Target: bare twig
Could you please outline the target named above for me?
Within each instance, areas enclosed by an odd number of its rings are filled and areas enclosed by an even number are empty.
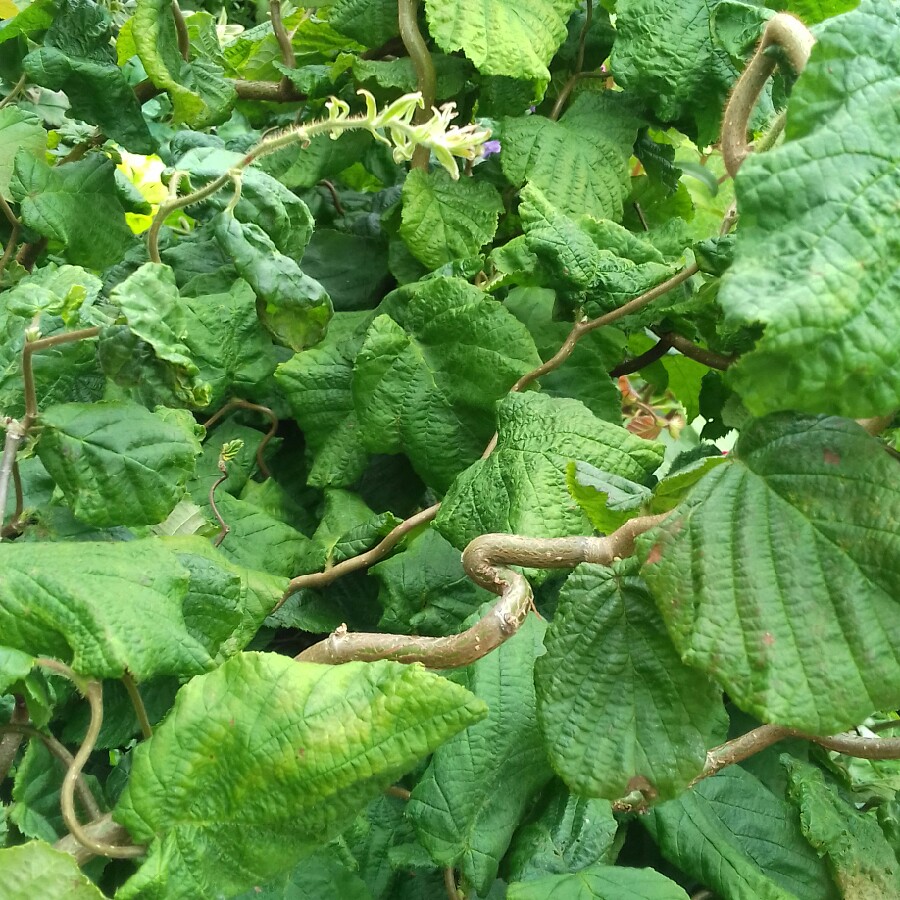
[[[634,518],[607,537],[536,538],[505,534],[482,535],[471,542],[463,553],[463,567],[472,581],[500,597],[493,607],[476,623],[461,633],[447,637],[432,637],[371,633],[350,633],[343,625],[327,638],[300,653],[296,658],[301,661],[335,664],[356,660],[368,661],[390,659],[406,663],[420,662],[429,668],[445,669],[466,666],[490,653],[516,633],[533,605],[533,596],[528,580],[511,565],[542,568],[572,568],[583,562],[610,565],[615,559],[629,556],[633,551],[636,537],[660,522],[666,515]]]
[[[21,483],[13,477],[16,470],[16,457],[20,445],[27,435],[27,431],[22,424],[14,420],[8,420],[6,426],[6,433],[2,458],[0,462],[0,541],[5,533],[4,524],[10,482],[14,481],[17,486],[17,513],[14,517],[14,522],[21,513]]]
[[[418,89],[423,98],[424,108],[417,111],[414,120],[417,124],[426,121],[431,115],[436,103],[436,72],[432,58],[418,25],[418,0],[398,0],[399,29],[401,38],[415,69]],[[413,168],[427,170],[430,156],[428,148],[419,145],[414,152],[411,164]]]
[[[271,408],[235,397],[227,403],[202,425],[207,430],[234,410],[244,409],[258,412],[268,418],[271,423],[270,428],[259,445],[256,452],[256,460],[258,468],[265,478],[271,477],[271,473],[264,459],[264,450],[277,432],[279,421],[277,416]]]
[[[54,757],[68,770],[74,762],[74,758],[65,746],[52,735],[45,733],[30,725],[11,721],[8,725],[0,725],[0,734],[12,735],[14,734],[42,741]],[[102,812],[83,776],[79,775],[76,785],[76,789],[89,818],[95,819],[101,816]]]
[[[447,894],[448,900],[460,900],[460,893],[456,881],[455,870],[451,865],[443,869],[443,875],[444,883]]]
[[[47,237],[41,237],[37,241],[24,244],[20,249],[16,255],[16,260],[26,271],[31,272],[37,260],[46,249],[48,245],[49,241]]]
[[[36,659],[36,663],[72,681],[90,705],[91,718],[83,741],[66,773],[62,784],[60,802],[63,820],[72,837],[93,853],[114,858],[136,858],[144,855],[145,847],[131,845],[114,845],[95,839],[93,835],[84,829],[77,817],[74,802],[74,792],[83,768],[92,752],[101,729],[103,716],[102,686],[99,681],[85,679],[77,674],[68,666],[55,659],[41,657]]]
[[[17,247],[20,232],[21,224],[6,200],[1,194],[0,197],[0,209],[10,224],[11,228],[10,236],[4,249],[3,255],[0,259],[0,276],[4,271]]]
[[[412,794],[409,790],[397,785],[393,785],[386,790],[386,794],[400,799],[408,802]]]
[[[326,188],[330,194],[335,210],[342,218],[346,213],[334,184],[330,180],[322,179],[317,184]]]
[[[12,88],[7,96],[0,101],[0,109],[2,109],[18,97],[24,88],[27,81],[27,76],[24,72]]]
[[[656,332],[662,339],[684,356],[696,361],[710,368],[724,371],[735,362],[735,357],[723,355],[699,346],[686,338],[673,332],[662,333]]]
[[[665,338],[661,337],[656,344],[640,355],[624,361],[609,371],[610,377],[616,378],[636,372],[651,364],[664,356],[672,346]]]
[[[134,709],[144,739],[148,739],[152,737],[153,731],[138,687],[131,674],[127,670],[122,675],[121,679]]]
[[[860,419],[857,420],[858,424],[869,434],[873,436],[879,435],[890,426],[896,415],[896,411],[886,415],[877,417]]]
[[[790,14],[778,13],[767,22],[757,49],[736,83],[724,113],[721,140],[721,150],[728,173],[733,177],[751,151],[747,141],[747,134],[750,116],[768,79],[774,73],[777,63],[769,51],[772,46],[777,45],[784,51],[792,68],[798,74],[803,71],[814,43],[814,38],[804,24]]]
[[[280,608],[291,595],[302,589],[321,589],[344,575],[367,568],[381,559],[403,539],[406,535],[417,527],[433,520],[441,505],[436,504],[415,514],[398,525],[375,547],[364,553],[341,562],[324,571],[296,576],[291,580],[285,593],[275,608]]]
[[[558,95],[551,112],[549,118],[554,121],[558,120],[566,103],[582,74],[587,36],[592,22],[593,14],[593,0],[587,0],[586,7],[585,21],[579,35],[579,42],[575,65],[573,72]]]
[[[190,60],[190,41],[188,29],[181,9],[178,0],[172,0],[172,13],[176,31],[179,53],[186,62]]]
[[[215,493],[217,489],[223,482],[227,480],[228,476],[224,462],[220,459],[218,467],[221,474],[211,486],[209,491],[208,498],[210,506],[219,524],[220,529],[213,541],[213,546],[218,547],[220,546],[230,531],[230,527],[223,518],[215,502]]]
[[[106,814],[82,827],[83,833],[89,836],[94,845],[125,845],[130,839],[130,835],[125,827],[112,820],[111,814]],[[94,851],[78,842],[70,833],[60,839],[53,847],[58,850],[72,855],[81,866],[97,855]]]
[[[269,5],[270,17],[274,34],[280,50],[283,64],[288,69],[296,69],[296,59],[291,38],[284,25],[281,12],[281,0],[270,0]],[[291,90],[292,82],[288,75],[283,75],[279,87],[284,91]]]

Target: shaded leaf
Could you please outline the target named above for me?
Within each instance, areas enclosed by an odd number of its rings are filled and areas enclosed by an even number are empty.
[[[6,900],[34,900],[37,896],[45,900],[103,900],[104,896],[94,883],[81,872],[74,857],[67,853],[55,850],[49,844],[39,841],[33,841],[21,845],[0,850],[0,887]]]

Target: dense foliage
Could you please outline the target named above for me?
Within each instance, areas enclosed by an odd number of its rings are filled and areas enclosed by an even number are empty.
[[[0,425],[0,894],[7,900],[261,897],[300,900],[687,900],[900,898],[900,637],[900,428],[900,3],[882,0],[343,0],[295,5],[207,1],[190,11],[173,0],[0,0],[0,241]]]

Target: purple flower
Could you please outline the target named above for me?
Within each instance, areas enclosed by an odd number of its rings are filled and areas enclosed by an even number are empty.
[[[493,155],[501,153],[501,142],[498,140],[488,140],[482,146],[482,158],[487,158]]]
[[[536,111],[536,105],[531,105],[528,110],[529,113],[534,114]]]

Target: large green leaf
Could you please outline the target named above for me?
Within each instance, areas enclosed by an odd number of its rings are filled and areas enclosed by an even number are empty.
[[[271,237],[256,224],[243,224],[227,212],[218,217],[215,229],[216,237],[222,250],[232,261],[239,274],[250,284],[259,299],[258,310],[262,322],[278,342],[295,350],[300,350],[317,343],[322,337],[333,313],[332,304],[327,293],[319,283],[305,274],[295,260],[280,253]]]
[[[235,90],[223,76],[223,70],[217,65],[205,60],[197,60],[192,63],[185,62],[180,55],[170,0],[138,0],[133,19],[132,33],[137,53],[148,76],[156,86],[168,92],[172,100],[176,122],[184,122],[195,128],[216,124],[227,118],[236,98]]]
[[[679,798],[654,808],[641,820],[656,840],[664,856],[677,867],[700,881],[725,900],[835,900],[837,895],[824,862],[803,838],[798,817],[790,805],[770,791],[753,775],[737,766],[733,766],[702,782]]]
[[[478,535],[494,531],[543,537],[589,534],[592,528],[585,514],[571,501],[566,484],[566,466],[570,460],[584,460],[601,469],[644,484],[662,461],[662,445],[639,439],[622,427],[598,419],[577,400],[557,399],[530,392],[508,395],[498,406],[498,444],[491,456],[470,466],[455,482],[447,493],[436,521],[443,534],[460,549]]]
[[[47,133],[41,124],[40,120],[34,113],[22,110],[15,106],[8,106],[0,109],[0,195],[7,200],[13,199],[10,190],[10,182],[13,176],[13,165],[16,154],[21,150],[41,160],[46,152],[47,142]]]
[[[634,783],[647,784],[663,800],[679,794],[703,769],[708,748],[724,741],[727,725],[719,688],[702,673],[687,668],[679,659],[644,582],[637,575],[633,559],[610,567],[582,564],[563,585],[557,610],[546,638],[547,653],[537,662],[535,672],[541,728],[552,765],[576,793],[614,800],[629,794]]]
[[[549,797],[537,818],[518,830],[512,841],[505,863],[507,880],[511,882],[532,880],[541,876],[574,873],[597,863],[612,863],[618,825],[608,801],[581,797],[571,793],[560,785]]]
[[[47,470],[61,488],[75,515],[83,521],[98,526],[157,524],[164,520],[184,493],[184,487],[193,470],[200,448],[196,437],[178,424],[168,421],[138,405],[127,401],[109,401],[95,404],[64,404],[50,407],[41,414],[42,432],[37,452]]]
[[[69,101],[73,117],[97,125],[110,138],[133,153],[150,153],[157,149],[141,110],[141,106],[123,71],[116,64],[115,55],[111,53],[108,59],[87,58],[69,55],[61,48],[46,45],[28,54],[23,63],[25,72],[31,81],[49,89],[64,91]]]
[[[886,900],[900,896],[900,864],[873,812],[862,812],[840,797],[834,787],[827,784],[822,771],[816,767],[785,755],[781,758],[789,777],[789,795],[800,811],[800,822],[803,833],[816,852],[826,859],[844,898],[851,900]]]
[[[180,297],[172,269],[165,265],[147,262],[112,290],[110,299],[119,306],[131,332],[151,347],[154,355],[170,371],[176,399],[190,406],[204,407],[210,404],[210,387],[201,378],[199,368],[190,357],[190,349],[183,343],[187,327],[187,319],[183,302]]]
[[[377,47],[385,43],[399,31],[397,8],[397,0],[337,0],[329,10],[329,22],[338,31],[370,47]]]
[[[807,25],[814,25],[826,19],[849,11],[857,7],[861,0],[785,0],[767,0],[766,4],[769,8],[790,13],[798,17]]]
[[[527,882],[510,885],[507,896],[508,900],[687,900],[688,895],[678,885],[652,869],[636,869],[601,865],[587,868],[573,874],[553,875]]]
[[[537,115],[504,119],[501,161],[504,174],[518,187],[528,182],[540,189],[554,207],[573,215],[585,214],[618,221],[622,218],[623,201],[629,192],[629,161],[640,122],[618,94],[585,93],[580,95],[559,122]]]
[[[551,277],[550,284],[566,295],[572,305],[584,306],[589,316],[605,312],[621,305],[664,280],[676,271],[677,266],[667,260],[652,244],[612,221],[584,216],[572,217],[558,211],[538,188],[530,184],[522,191],[521,216],[528,248],[546,266]]]
[[[483,292],[459,278],[438,277],[399,289],[384,301],[356,358],[353,382],[353,395],[363,443],[373,452],[390,453],[405,452],[424,481],[439,491],[445,491],[454,477],[480,456],[492,433],[494,405],[518,378],[541,363],[529,333],[517,319]]]
[[[503,205],[498,191],[488,182],[468,177],[455,182],[443,168],[427,173],[417,169],[410,172],[403,186],[403,208],[400,234],[414,256],[432,270],[456,259],[474,256],[494,235]]]
[[[17,765],[12,790],[12,802],[8,812],[8,818],[25,837],[55,843],[66,831],[60,808],[60,791],[65,772],[60,763],[40,740],[30,740],[24,754]]]
[[[407,809],[422,842],[437,864],[457,866],[480,894],[486,894],[497,875],[499,864],[532,797],[551,777],[536,720],[533,668],[536,656],[541,652],[545,625],[535,616],[529,617],[517,634],[496,650],[466,669],[461,682],[489,705],[489,717],[448,741],[436,751],[429,767],[413,791]]]
[[[28,843],[0,850],[0,884],[5,900],[85,900],[103,900],[104,896],[97,886],[80,870],[74,856],[54,849],[48,844],[37,840]]]
[[[130,780],[116,808],[116,816],[139,842],[149,843],[148,858],[140,870],[119,892],[119,897],[164,896],[173,900],[222,893],[234,894],[291,869],[296,862],[351,824],[353,814],[453,734],[484,717],[485,705],[464,689],[419,667],[390,662],[352,663],[336,667],[302,663],[274,654],[245,653],[233,658],[208,675],[195,678],[182,688],[165,722],[135,752]]]
[[[723,684],[736,704],[766,721],[778,722],[823,735],[857,723],[873,712],[900,704],[900,631],[896,589],[900,575],[900,493],[895,462],[855,423],[837,419],[808,419],[777,414],[755,422],[738,440],[737,458],[708,472],[678,509],[640,543],[648,559],[643,571],[680,653],[687,663],[702,668]]]
[[[214,407],[224,401],[230,393],[245,395],[271,376],[280,360],[270,336],[262,327],[257,314],[255,293],[244,280],[236,279],[228,293],[212,294],[183,300],[185,329],[183,340],[192,361],[199,369],[199,378],[211,388],[207,405]]]
[[[558,48],[566,38],[566,20],[578,4],[575,0],[425,0],[429,29],[437,44],[448,53],[461,49],[484,75],[503,75],[547,83],[551,77],[547,66]]]
[[[661,120],[678,124],[696,132],[700,146],[716,140],[725,97],[738,74],[725,48],[714,42],[711,20],[716,9],[724,0],[682,0],[675,4],[665,0],[620,0],[616,8],[616,37],[611,61],[618,83],[648,100]]]
[[[36,655],[52,656],[69,662],[76,671],[85,675],[116,678],[126,669],[140,680],[163,674],[195,674],[211,664],[209,652],[187,631],[182,605],[189,588],[190,573],[155,541],[110,543],[14,543],[4,549],[4,574],[0,587],[0,631],[5,645]]]
[[[275,378],[282,390],[294,416],[303,430],[313,462],[308,477],[309,484],[317,487],[348,486],[354,483],[363,472],[368,455],[363,446],[352,395],[353,364],[364,337],[358,327],[370,317],[368,313],[336,313],[324,338],[316,347],[300,352],[277,368]]]
[[[827,23],[820,32],[809,63],[790,98],[785,143],[769,153],[751,157],[742,166],[736,182],[741,218],[734,263],[724,277],[719,297],[729,324],[761,323],[766,328],[754,351],[744,355],[728,376],[747,406],[756,414],[787,408],[857,417],[884,414],[900,406],[900,308],[894,299],[900,283],[900,241],[895,224],[895,209],[900,200],[900,130],[894,114],[900,77],[900,7],[889,0],[863,0],[858,9]]]
[[[119,261],[136,240],[125,220],[125,212],[119,197],[114,177],[115,167],[111,160],[100,154],[92,154],[79,161],[51,168],[45,161],[24,150],[16,155],[10,190],[12,197],[21,204],[21,219],[26,225],[45,237],[65,244],[65,255],[69,262],[92,269],[102,269]]]

